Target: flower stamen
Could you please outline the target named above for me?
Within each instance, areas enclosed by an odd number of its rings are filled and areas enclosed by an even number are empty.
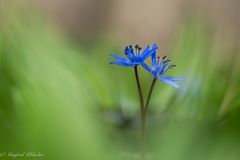
[[[160,60],[160,56],[158,56],[157,58],[157,62],[159,65]]]

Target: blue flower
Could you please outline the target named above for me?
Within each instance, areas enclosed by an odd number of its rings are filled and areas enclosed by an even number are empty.
[[[155,53],[151,55],[152,59],[152,68],[150,68],[144,63],[141,65],[154,76],[154,78],[166,83],[176,88],[178,88],[180,87],[179,84],[175,83],[178,81],[183,81],[187,79],[183,78],[170,76],[165,75],[169,69],[173,69],[176,65],[170,65],[170,60],[166,60],[166,56],[164,56],[161,60],[160,57],[156,57],[156,53]]]
[[[116,59],[116,61],[114,62],[110,62],[110,64],[114,64],[122,66],[133,67],[135,67],[139,65],[142,65],[147,58],[153,54],[155,54],[158,48],[159,47],[155,44],[154,43],[150,49],[150,45],[149,45],[142,51],[141,52],[142,48],[138,46],[140,45],[136,45],[134,50],[134,48],[131,45],[125,48],[124,51],[126,58],[119,56],[115,54],[111,54],[112,57]]]

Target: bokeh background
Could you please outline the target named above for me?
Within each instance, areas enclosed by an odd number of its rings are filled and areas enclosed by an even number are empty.
[[[159,44],[159,56],[168,55],[177,66],[175,70],[168,73],[171,75],[182,76],[188,79],[179,90],[158,82],[154,91],[147,120],[147,160],[240,160],[240,71],[239,36],[240,20],[240,0],[173,0],[169,1],[155,0],[23,0],[0,0],[0,159],[6,160],[14,158],[4,154],[32,152],[44,154],[36,159],[57,160],[100,160],[113,159],[130,160],[139,159],[140,138],[139,131],[139,103],[133,69],[108,65],[113,60],[108,54],[113,53],[123,54],[123,49],[126,45],[139,43],[143,47],[154,42]],[[145,97],[150,84],[152,77],[141,69],[140,74]],[[34,158],[25,156],[16,159],[29,159]]]

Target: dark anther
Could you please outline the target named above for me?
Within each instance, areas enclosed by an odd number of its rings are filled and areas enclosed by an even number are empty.
[[[139,47],[137,48],[140,50],[143,48]]]
[[[135,48],[138,49],[139,47],[138,43],[137,45],[136,43]]]
[[[132,48],[132,45],[129,45],[130,48]]]
[[[165,56],[161,59],[165,59],[167,57]]]
[[[163,63],[165,64],[171,61],[169,60],[165,60]]]

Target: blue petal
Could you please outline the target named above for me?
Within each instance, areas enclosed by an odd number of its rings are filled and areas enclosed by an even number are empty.
[[[141,56],[143,59],[144,60],[148,58],[150,56],[155,53],[158,48],[156,44],[155,43],[152,47],[152,49],[145,52],[142,52]]]
[[[128,60],[126,58],[119,56],[115,54],[111,54],[111,56],[115,58],[118,62],[127,63],[128,63]]]
[[[180,86],[176,83],[168,79],[161,77],[157,79],[159,79],[159,80],[164,82],[165,83],[170,85],[176,88],[180,88]]]
[[[145,49],[143,50],[141,54],[144,55],[145,54],[149,51],[150,47],[150,45],[147,45]]]
[[[151,73],[151,69],[144,63],[142,63],[142,67]]]
[[[185,81],[186,79],[187,78],[179,77],[167,76],[163,76],[161,77],[172,81]]]
[[[110,64],[114,64],[122,66],[132,66],[130,64],[118,61],[114,62],[110,62]]]
[[[156,54],[156,52],[151,55],[152,61],[152,67],[157,65]]]

